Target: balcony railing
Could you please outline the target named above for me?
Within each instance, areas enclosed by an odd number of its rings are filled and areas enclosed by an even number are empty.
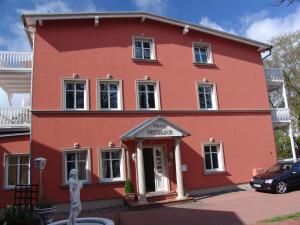
[[[30,52],[8,52],[0,51],[0,69],[11,70],[16,70],[21,69],[19,70],[26,69],[31,69],[32,65],[32,53]]]
[[[4,128],[25,127],[29,127],[30,125],[31,116],[30,109],[29,107],[4,107],[0,107],[0,128]]]
[[[289,110],[284,108],[278,108],[274,109],[271,109],[272,118],[273,122],[285,122],[290,120]]]
[[[267,80],[268,81],[283,82],[284,78],[283,79],[283,74],[281,69],[271,68],[265,68],[265,76]]]

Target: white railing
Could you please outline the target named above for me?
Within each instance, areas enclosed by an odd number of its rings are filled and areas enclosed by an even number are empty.
[[[0,51],[0,69],[31,69],[32,65],[32,53],[30,52],[10,52]]]
[[[31,114],[30,109],[29,107],[0,107],[0,128],[3,127],[29,127],[30,125]]]
[[[267,80],[272,81],[279,81],[283,82],[284,78],[283,79],[283,74],[281,69],[273,68],[265,68],[265,76]]]
[[[290,119],[289,110],[284,108],[277,108],[275,109],[271,109],[272,118],[273,122],[280,122],[289,121]]]

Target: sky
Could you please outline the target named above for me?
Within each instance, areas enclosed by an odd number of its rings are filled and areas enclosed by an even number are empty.
[[[277,36],[298,30],[300,30],[300,1],[296,0],[292,5],[285,4],[278,6],[274,6],[275,0],[211,0],[207,1],[201,0],[0,0],[0,13],[1,17],[0,24],[0,51],[31,51],[21,23],[20,15],[24,13],[43,13],[66,12],[99,12],[126,11],[145,11],[168,17],[206,26],[228,32],[260,41],[267,42]],[[0,88],[0,106],[7,106],[7,97]],[[20,96],[16,96],[13,101],[16,105],[20,104]]]

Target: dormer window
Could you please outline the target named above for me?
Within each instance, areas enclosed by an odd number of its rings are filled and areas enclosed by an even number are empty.
[[[140,60],[156,60],[155,52],[155,48],[154,41],[152,38],[133,38],[133,59]]]
[[[213,62],[211,48],[210,44],[206,43],[193,43],[193,53],[194,63],[197,64],[213,64]]]

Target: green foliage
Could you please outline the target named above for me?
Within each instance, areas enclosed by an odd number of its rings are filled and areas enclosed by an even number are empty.
[[[288,220],[298,218],[300,217],[300,212],[297,212],[297,213],[286,215],[273,217],[273,218],[263,221],[265,222],[271,223],[278,222]]]
[[[36,220],[36,216],[31,212],[23,206],[21,206],[7,205],[4,212],[4,219],[7,224],[20,224],[18,223],[31,224],[32,220]]]
[[[125,193],[134,193],[132,182],[130,180],[126,180],[124,185]]]
[[[281,130],[275,130],[274,132],[276,148],[277,152],[277,158],[280,159],[290,158],[292,157],[291,146],[289,137],[285,131]]]
[[[38,201],[38,202],[36,206],[36,208],[42,209],[46,208],[50,208],[54,207],[55,204],[54,204],[51,200],[44,197],[42,198]]]

